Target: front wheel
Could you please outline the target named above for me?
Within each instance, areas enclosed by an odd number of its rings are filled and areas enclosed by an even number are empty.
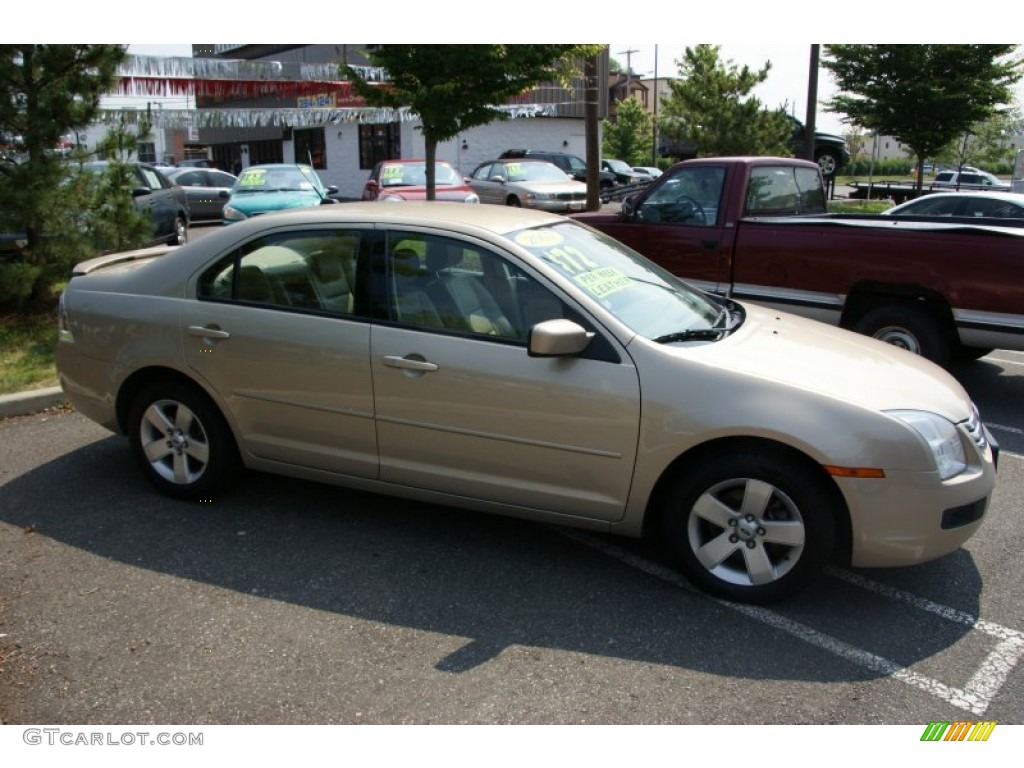
[[[929,315],[913,307],[900,304],[894,304],[877,308],[869,312],[856,323],[854,330],[926,358],[940,365],[945,365],[949,362],[950,344],[934,319]]]
[[[511,195],[506,199],[506,205],[510,207],[522,207],[521,202],[517,196]]]
[[[209,499],[235,474],[240,463],[236,446],[229,429],[221,414],[205,395],[191,386],[177,382],[157,383],[147,387],[135,398],[129,416],[130,442],[137,461],[145,475],[159,490],[174,497],[192,499]]]
[[[767,603],[789,597],[801,589],[811,577],[820,571],[831,552],[835,540],[834,501],[825,481],[795,459],[751,453],[717,457],[701,462],[679,477],[666,497],[663,518],[663,529],[668,552],[690,581],[707,592],[731,600],[754,603]]]
[[[187,243],[188,235],[188,228],[187,221],[181,216],[177,216],[175,222],[174,232],[168,240],[168,244],[173,245],[183,245]]]

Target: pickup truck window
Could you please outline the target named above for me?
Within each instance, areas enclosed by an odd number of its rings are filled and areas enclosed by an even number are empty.
[[[822,186],[818,175],[818,171],[806,168],[789,166],[764,166],[752,168],[748,186],[745,215],[768,215],[825,214],[826,209]]]
[[[644,222],[677,224],[712,227],[716,225],[725,176],[725,167],[703,166],[685,168],[674,174],[643,200],[637,214]]]

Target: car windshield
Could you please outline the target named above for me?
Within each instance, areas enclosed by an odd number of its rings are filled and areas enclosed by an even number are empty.
[[[668,340],[687,332],[705,332],[715,328],[724,315],[723,304],[693,288],[616,240],[573,221],[517,231],[509,235],[513,241],[558,271],[582,293],[603,306],[609,313],[638,334],[656,340]]]
[[[614,159],[605,161],[611,170],[617,173],[631,174],[632,170],[630,166],[621,160],[615,160]]]
[[[313,179],[299,167],[267,167],[253,166],[242,171],[233,188],[233,193],[254,193],[288,191],[314,191],[318,188]]]
[[[513,162],[504,164],[507,182],[541,181],[568,181],[570,177],[553,164],[545,162]]]
[[[382,187],[405,186],[425,186],[427,182],[426,177],[427,166],[425,162],[404,162],[400,163],[390,163],[383,166],[380,172],[380,183]],[[461,185],[462,180],[451,165],[445,162],[436,162],[434,166],[436,186],[452,186]]]

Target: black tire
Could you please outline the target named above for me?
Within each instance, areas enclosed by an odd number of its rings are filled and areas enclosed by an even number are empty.
[[[168,239],[168,245],[183,245],[187,243],[188,237],[188,223],[184,217],[178,216],[175,221],[175,231]]]
[[[696,585],[710,594],[739,602],[766,603],[790,597],[804,587],[809,579],[819,573],[830,555],[835,541],[834,496],[823,479],[795,457],[784,457],[769,453],[743,453],[704,460],[679,476],[665,498],[662,521],[667,551],[686,576]]]
[[[510,195],[506,200],[506,205],[512,207],[522,207],[521,202],[518,197],[514,195]]]
[[[173,497],[202,500],[211,498],[236,474],[240,464],[237,448],[230,430],[221,414],[206,395],[192,386],[178,382],[157,382],[146,387],[134,400],[129,415],[129,437],[133,453],[144,474],[159,490]]]
[[[949,362],[951,342],[933,317],[913,307],[902,304],[893,304],[879,307],[867,313],[853,326],[856,332],[867,335],[924,357],[944,367]]]

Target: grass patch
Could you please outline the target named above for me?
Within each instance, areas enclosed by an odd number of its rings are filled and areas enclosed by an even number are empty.
[[[54,360],[54,349],[57,338],[57,310],[56,305],[50,310],[0,316],[0,394],[10,394],[27,390],[56,386],[58,382]]]
[[[827,201],[827,208],[830,213],[850,213],[873,214],[881,213],[893,207],[893,203],[889,200],[851,200],[836,199]]]

